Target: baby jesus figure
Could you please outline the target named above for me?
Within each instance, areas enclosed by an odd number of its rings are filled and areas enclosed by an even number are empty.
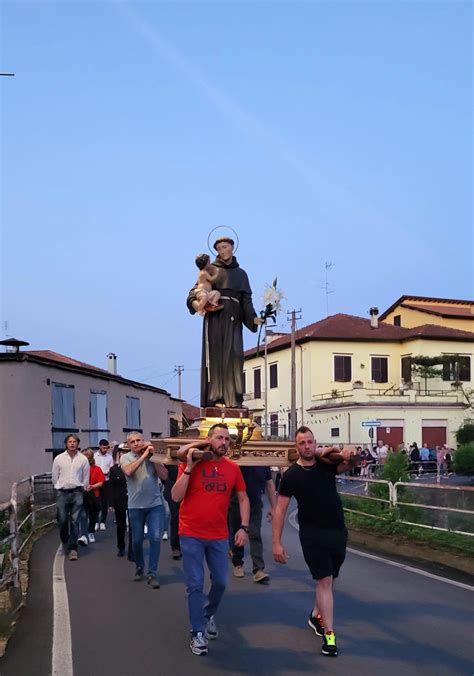
[[[195,261],[199,271],[195,291],[196,300],[192,301],[192,306],[200,316],[204,316],[208,312],[222,309],[223,307],[219,302],[220,296],[220,292],[212,289],[212,284],[216,279],[219,272],[218,268],[211,264],[210,256],[206,254],[201,254],[196,257]]]

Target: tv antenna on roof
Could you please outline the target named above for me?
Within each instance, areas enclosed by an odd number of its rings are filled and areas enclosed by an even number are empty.
[[[320,287],[325,291],[326,297],[326,315],[329,316],[329,294],[334,293],[335,289],[331,288],[329,280],[329,273],[335,265],[332,261],[325,261],[324,268],[325,266],[325,279],[324,283]]]

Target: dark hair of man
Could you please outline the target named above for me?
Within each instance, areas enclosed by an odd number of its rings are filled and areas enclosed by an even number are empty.
[[[300,426],[296,431],[295,435],[295,439],[300,434],[311,433],[313,436],[314,439],[314,435],[312,431],[309,427],[302,425],[304,426]]]
[[[217,423],[210,427],[210,428],[208,432],[208,436],[212,436],[211,435],[214,431],[217,428],[221,428],[227,430],[229,429],[227,424],[223,423]]]
[[[211,257],[207,254],[201,254],[196,257],[195,262],[199,270],[203,270],[209,262]]]
[[[217,239],[213,245],[213,247],[217,252],[217,248],[218,244],[225,242],[231,244],[229,245],[234,246],[234,242],[231,238],[227,237],[222,237],[218,239]]]
[[[71,433],[66,436],[64,440],[64,445],[67,446],[67,443],[70,438],[72,438],[76,440],[78,444],[80,444],[80,440],[79,436],[73,433]]]
[[[101,439],[99,442],[99,446],[108,446],[109,444],[108,440],[104,439]]]

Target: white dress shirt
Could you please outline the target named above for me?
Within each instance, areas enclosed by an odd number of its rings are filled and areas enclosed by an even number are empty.
[[[109,479],[109,475],[110,469],[113,465],[113,456],[109,453],[103,454],[99,451],[96,451],[94,455],[95,463],[97,465],[101,468],[104,474],[107,482]]]
[[[82,453],[78,451],[72,458],[66,450],[54,458],[52,469],[52,481],[54,488],[58,490],[65,489],[71,489],[79,487],[84,487],[89,485],[89,475],[90,471],[88,459]]]

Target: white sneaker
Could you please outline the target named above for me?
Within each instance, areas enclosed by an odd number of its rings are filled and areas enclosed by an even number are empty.
[[[99,525],[97,522],[95,525],[95,531],[96,533],[99,529]]]
[[[95,537],[93,533],[90,533],[88,537],[89,541],[89,543],[94,543],[96,542]]]
[[[168,532],[166,531],[165,530],[162,536],[162,540],[164,541],[167,541],[168,539]]]
[[[101,531],[105,531],[106,529],[106,527],[105,523],[101,522],[99,527]]]
[[[83,535],[78,538],[78,543],[82,545],[83,546],[88,546],[89,543],[88,540],[87,536]]]
[[[219,633],[213,616],[210,616],[207,621],[204,634],[205,634],[205,638],[208,639],[213,640],[218,638]]]
[[[194,655],[208,655],[208,648],[207,641],[204,637],[202,632],[199,632],[195,635],[191,635],[190,648]]]

